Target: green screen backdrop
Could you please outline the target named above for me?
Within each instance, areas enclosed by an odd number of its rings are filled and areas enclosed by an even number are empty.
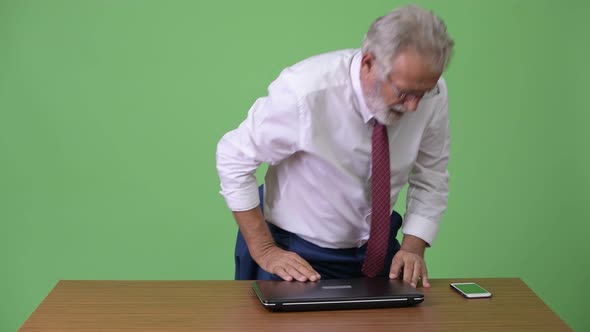
[[[284,67],[315,54],[338,49],[358,47],[371,21],[404,2],[322,0],[277,1],[103,0],[0,0],[0,331],[16,331],[60,279],[233,279],[233,246],[237,227],[220,194],[215,164],[215,146],[223,134],[239,125],[256,98],[265,94],[268,85]],[[426,256],[432,278],[519,277],[576,331],[590,330],[585,288],[590,280],[588,238],[590,234],[589,109],[584,99],[590,90],[588,1],[496,0],[416,1],[443,16],[456,43],[456,54],[445,76],[449,85],[452,140],[450,198],[437,240]],[[403,200],[396,207],[403,213]]]

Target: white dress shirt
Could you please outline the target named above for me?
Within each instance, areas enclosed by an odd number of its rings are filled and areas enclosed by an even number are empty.
[[[267,96],[258,99],[251,108],[245,121],[236,129],[223,136],[217,147],[217,167],[221,182],[221,193],[232,211],[246,211],[260,204],[255,173],[261,162],[270,164],[265,179],[264,212],[266,220],[319,246],[329,248],[349,248],[362,246],[369,238],[371,217],[371,139],[374,117],[365,103],[360,83],[361,51],[352,49],[333,52],[311,57],[282,71],[280,75],[269,87]],[[407,206],[402,232],[416,236],[431,244],[437,233],[441,216],[447,205],[449,140],[447,89],[442,77],[437,85],[439,93],[430,99],[421,101],[416,112],[404,114],[395,124],[388,126],[391,175],[391,207],[395,204],[400,190],[408,181]]]

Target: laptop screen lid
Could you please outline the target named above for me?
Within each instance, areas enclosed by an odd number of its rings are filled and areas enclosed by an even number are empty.
[[[387,307],[407,306],[419,303],[424,300],[424,294],[400,280],[391,280],[387,278],[357,278],[355,279],[325,279],[315,282],[277,281],[255,281],[252,286],[262,305],[268,309],[274,311],[326,310],[340,309],[380,308]]]

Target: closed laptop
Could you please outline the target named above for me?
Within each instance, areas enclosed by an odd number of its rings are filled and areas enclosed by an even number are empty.
[[[357,278],[355,279],[329,279],[312,282],[282,281],[255,281],[252,285],[253,289],[263,306],[272,311],[295,311],[318,310],[378,308],[409,306],[421,303],[424,299],[424,295],[419,291],[403,281],[386,278]]]

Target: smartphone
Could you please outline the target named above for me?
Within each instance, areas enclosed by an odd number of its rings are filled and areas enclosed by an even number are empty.
[[[492,296],[492,294],[477,284],[472,282],[465,283],[451,283],[450,286],[462,295],[467,298],[487,298]]]

